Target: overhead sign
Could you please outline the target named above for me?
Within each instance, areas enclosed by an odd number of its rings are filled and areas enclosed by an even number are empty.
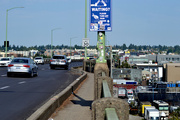
[[[83,38],[82,41],[82,47],[89,47],[89,38]]]
[[[90,31],[112,31],[111,20],[111,0],[90,0]]]

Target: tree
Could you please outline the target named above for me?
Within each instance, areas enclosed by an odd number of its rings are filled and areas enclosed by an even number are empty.
[[[127,48],[126,44],[123,44],[122,49],[124,50],[128,49]]]
[[[127,61],[128,60],[126,60],[122,62],[121,68],[130,68],[130,66]]]

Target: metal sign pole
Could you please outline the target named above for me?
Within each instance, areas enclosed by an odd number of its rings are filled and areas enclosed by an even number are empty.
[[[106,63],[107,62],[105,58],[105,31],[98,31],[98,40],[97,45],[99,58],[95,61],[98,63]]]

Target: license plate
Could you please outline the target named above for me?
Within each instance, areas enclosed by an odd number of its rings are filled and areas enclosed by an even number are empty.
[[[16,69],[20,69],[20,67],[16,67]]]

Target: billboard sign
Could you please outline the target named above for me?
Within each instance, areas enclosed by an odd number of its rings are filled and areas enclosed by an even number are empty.
[[[111,20],[111,0],[90,0],[90,31],[112,31]]]

